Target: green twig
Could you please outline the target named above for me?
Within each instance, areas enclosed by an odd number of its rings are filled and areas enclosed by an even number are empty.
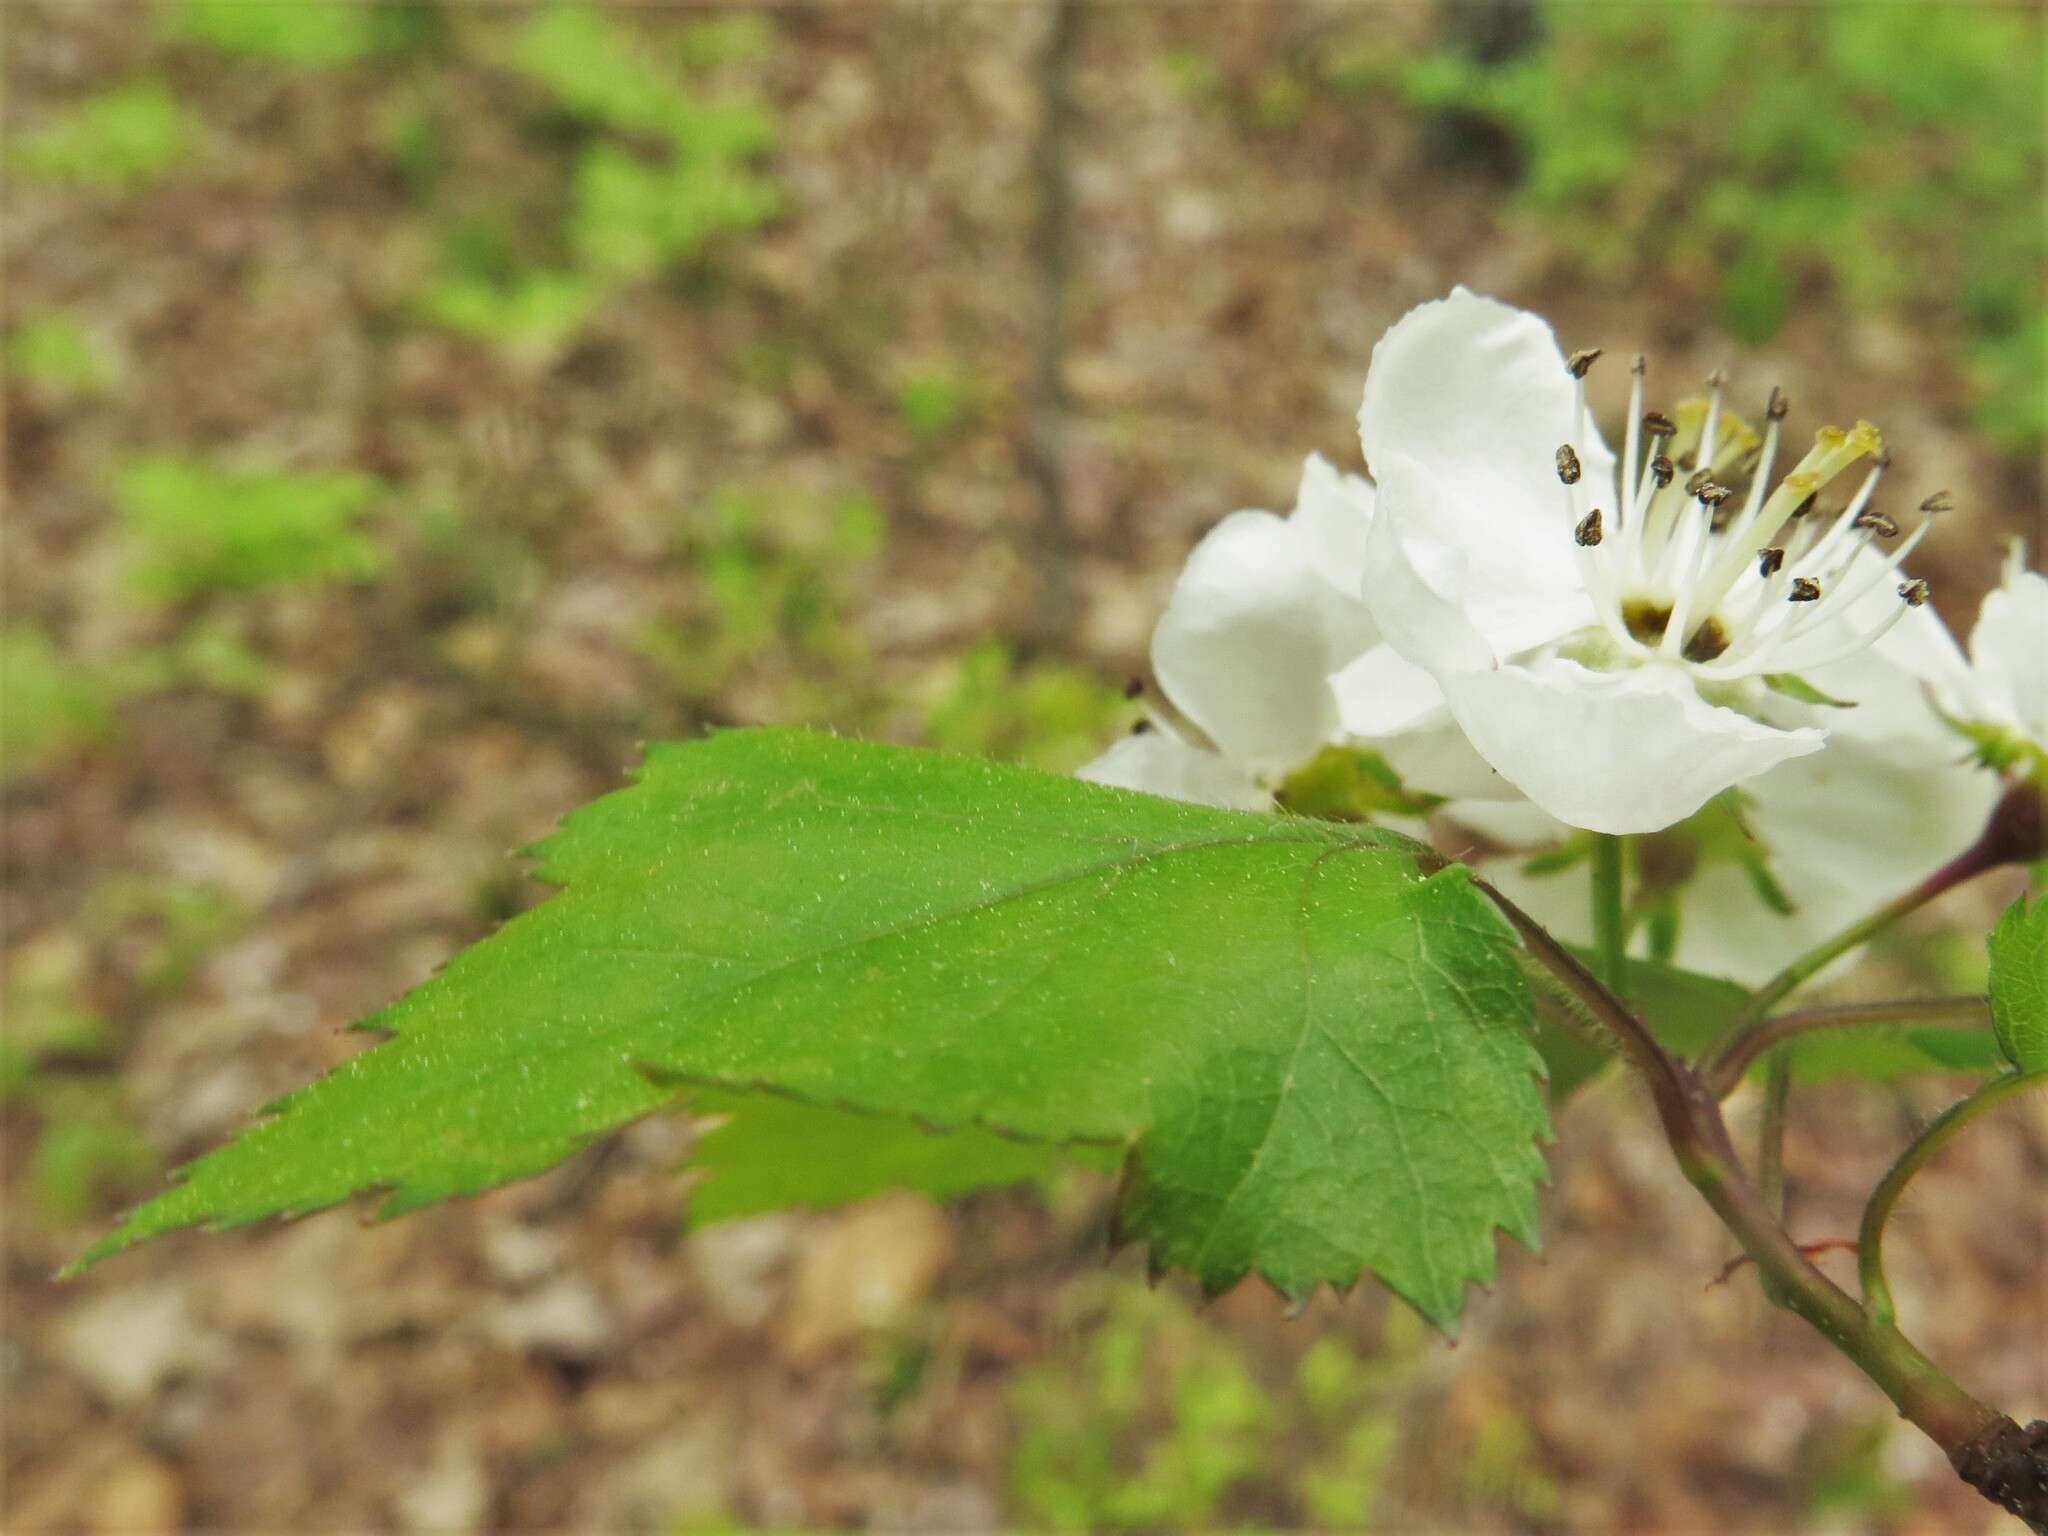
[[[1904,1416],[1943,1449],[1959,1476],[1987,1498],[2048,1533],[2048,1427],[2024,1429],[1962,1389],[1889,1323],[1879,1323],[1855,1300],[1820,1271],[1784,1230],[1742,1169],[1721,1114],[1720,1101],[1697,1071],[1670,1055],[1622,1000],[1528,914],[1483,879],[1475,881],[1521,936],[1530,954],[1566,986],[1617,1039],[1623,1056],[1647,1083],[1667,1140],[1681,1169],[1756,1265],[1769,1297],[1811,1324],[1890,1398]]]
[[[1787,1012],[1769,1019],[1731,1040],[1703,1071],[1716,1096],[1724,1098],[1734,1091],[1758,1056],[1786,1040],[1810,1032],[1876,1022],[1906,1022],[1938,1028],[1982,1027],[1989,1022],[1988,999],[1975,995],[1844,1003]]]
[[[1710,1079],[1720,1081],[1719,1066],[1732,1055],[1753,1056],[1756,1050],[1744,1038],[1763,1027],[1771,1010],[1834,960],[1868,941],[1920,907],[1981,874],[2008,864],[2040,858],[2044,844],[2042,793],[2030,784],[2017,784],[2000,799],[1977,839],[1967,849],[1908,891],[1796,958],[1760,988],[1737,1014],[1717,1051],[1711,1055]]]
[[[1893,1327],[1896,1309],[1883,1270],[1883,1242],[1886,1225],[1905,1187],[1918,1171],[1967,1125],[2004,1100],[2031,1087],[2048,1086],[2048,1069],[2027,1072],[2014,1072],[1991,1079],[1930,1123],[1890,1168],[1874,1190],[1864,1213],[1858,1238],[1859,1274],[1865,1310],[1879,1326]]]

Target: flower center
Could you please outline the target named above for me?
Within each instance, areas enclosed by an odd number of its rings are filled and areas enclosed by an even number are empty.
[[[1796,467],[1772,484],[1787,401],[1776,388],[1770,394],[1763,434],[1722,406],[1723,377],[1712,376],[1710,397],[1680,404],[1675,417],[1643,409],[1644,364],[1635,360],[1617,507],[1592,506],[1577,444],[1587,440],[1584,378],[1598,351],[1574,353],[1567,366],[1577,382],[1574,439],[1557,450],[1556,469],[1565,492],[1582,574],[1602,626],[1630,661],[1661,659],[1688,664],[1705,681],[1799,672],[1841,660],[1869,646],[1928,595],[1924,580],[1897,585],[1898,605],[1873,620],[1862,600],[1892,578],[1929,526],[1925,522],[1893,550],[1872,549],[1899,534],[1897,521],[1869,505],[1889,462],[1876,428],[1863,421],[1850,430],[1823,428]],[[1823,493],[1844,471],[1867,457],[1872,469],[1838,512],[1815,515]],[[1953,502],[1942,492],[1921,503],[1923,513],[1945,511]]]

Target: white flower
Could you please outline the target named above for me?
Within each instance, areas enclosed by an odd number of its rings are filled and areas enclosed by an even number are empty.
[[[1977,745],[1982,760],[1998,768],[2021,766],[2048,777],[2048,577],[2026,566],[2023,546],[2015,541],[2008,555],[2001,585],[1986,596],[1969,640],[1969,664],[1936,685],[1945,714]]]
[[[1375,347],[1360,416],[1362,443],[1379,488],[1367,544],[1366,602],[1392,650],[1430,675],[1439,696],[1417,688],[1346,695],[1345,726],[1366,737],[1454,722],[1480,757],[1537,806],[1571,826],[1606,833],[1652,832],[1685,818],[1718,793],[1820,749],[1841,713],[1774,693],[1766,679],[1815,679],[1873,648],[1918,679],[1940,670],[1924,583],[1897,584],[1894,573],[1925,527],[1887,556],[1876,547],[1897,525],[1869,507],[1883,459],[1834,518],[1814,515],[1815,499],[1852,463],[1882,453],[1876,429],[1825,430],[1791,472],[1772,485],[1784,404],[1774,391],[1762,439],[1722,407],[1718,380],[1710,404],[1675,421],[1643,411],[1641,368],[1636,369],[1621,471],[1585,412],[1584,374],[1596,353],[1564,358],[1544,321],[1462,289],[1408,313]]]
[[[1373,486],[1312,454],[1305,463],[1293,512],[1285,518],[1263,511],[1234,512],[1209,532],[1191,554],[1153,634],[1150,658],[1161,692],[1206,741],[1190,742],[1166,719],[1154,717],[1145,733],[1125,738],[1079,771],[1081,778],[1195,801],[1248,808],[1271,806],[1270,788],[1340,734],[1340,715],[1330,677],[1378,641],[1361,593],[1366,534],[1373,508]]]

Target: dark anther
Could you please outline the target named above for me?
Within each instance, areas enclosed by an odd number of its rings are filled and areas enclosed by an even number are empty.
[[[1717,367],[1707,375],[1706,382],[1711,389],[1719,389],[1726,385],[1728,376],[1726,370]]]
[[[1603,537],[1602,515],[1600,509],[1594,508],[1575,526],[1574,535],[1576,543],[1583,547],[1592,547],[1600,544]]]
[[[1642,377],[1646,372],[1646,360],[1643,354],[1639,353],[1634,356],[1631,365],[1631,373],[1637,377]]]
[[[1127,680],[1122,690],[1123,696],[1126,700],[1134,700],[1140,697],[1145,691],[1145,683],[1142,677],[1134,676]]]
[[[1652,459],[1650,467],[1655,485],[1660,488],[1669,487],[1675,475],[1675,468],[1669,457],[1660,454]]]
[[[1883,512],[1872,509],[1867,509],[1857,515],[1852,524],[1855,528],[1874,531],[1878,536],[1888,539],[1896,537],[1899,531],[1899,526],[1893,518]]]
[[[1783,421],[1789,410],[1789,403],[1781,388],[1773,385],[1766,408],[1767,419]]]
[[[1583,379],[1595,361],[1602,355],[1603,349],[1599,348],[1576,350],[1567,360],[1567,368],[1573,378]]]
[[[1793,580],[1788,600],[1792,602],[1808,602],[1817,601],[1822,595],[1822,589],[1819,581],[1806,577],[1798,577]]]
[[[1655,411],[1645,413],[1642,422],[1643,429],[1653,438],[1668,438],[1676,435],[1677,425],[1667,416]]]
[[[1891,449],[1887,446],[1880,449],[1873,462],[1876,469],[1881,470],[1887,470],[1892,467],[1894,461]]]
[[[1688,495],[1698,496],[1704,487],[1711,484],[1710,470],[1704,466],[1691,472],[1685,484],[1685,489]]]
[[[1581,477],[1582,467],[1578,456],[1570,444],[1565,444],[1557,449],[1555,459],[1557,473],[1561,481],[1566,485],[1577,484]]]
[[[1760,577],[1767,578],[1777,573],[1785,564],[1786,552],[1783,547],[1769,547],[1760,551],[1758,568]]]
[[[1129,735],[1136,736],[1146,734],[1153,729],[1152,721],[1141,718],[1131,725]]]
[[[1911,607],[1919,607],[1927,602],[1931,593],[1930,584],[1924,579],[1915,579],[1902,584],[1898,589],[1899,596]]]
[[[1943,489],[1927,497],[1920,505],[1922,513],[1935,514],[1953,510],[1956,503],[1952,493]]]
[[[1709,480],[1696,488],[1693,493],[1703,506],[1718,508],[1732,496],[1732,490],[1728,487]]]
[[[1816,491],[1807,496],[1796,506],[1792,510],[1789,516],[1794,519],[1802,518],[1811,512],[1817,499],[1818,492]]]

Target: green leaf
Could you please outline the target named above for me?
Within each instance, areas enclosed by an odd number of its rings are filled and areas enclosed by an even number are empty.
[[[1380,754],[1352,747],[1328,747],[1290,776],[1277,794],[1282,807],[1297,814],[1333,820],[1360,821],[1382,816],[1422,816],[1444,803],[1444,797],[1407,790],[1396,770]]]
[[[1771,690],[1794,700],[1816,706],[1847,709],[1857,707],[1855,701],[1845,700],[1829,695],[1798,675],[1789,673],[1764,674],[1763,683]]]
[[[1924,1073],[1979,1074],[1998,1070],[2002,1060],[1993,1032],[1983,1029],[1930,1027],[1898,1022],[1864,1024],[1812,1032],[1789,1046],[1795,1083],[1817,1082],[1847,1076],[1873,1081],[1888,1081]],[[1751,1075],[1760,1077],[1763,1069],[1761,1061]]]
[[[768,1087],[809,1103],[923,1120],[941,1129],[1131,1148],[1118,1229],[1218,1291],[1254,1270],[1292,1297],[1372,1271],[1444,1327],[1453,1323],[1468,1281],[1493,1275],[1495,1226],[1533,1245],[1544,1115],[1512,939],[1460,867],[1422,876],[1415,844],[1381,831],[1191,806],[1011,767],[789,731],[745,731],[653,750],[635,786],[578,811],[539,850],[541,876],[565,890],[451,962],[443,973],[368,1023],[396,1036],[276,1106],[276,1116],[200,1162],[87,1255],[86,1262],[176,1226],[238,1224],[387,1189],[386,1215],[540,1171],[602,1134],[673,1099],[677,1079],[734,1092]]]
[[[1066,1164],[1078,1162],[1101,1169],[1115,1168],[1123,1148],[1021,1141],[976,1126],[946,1133],[905,1117],[878,1115],[808,1103],[778,1094],[709,1092],[691,1095],[688,1108],[695,1114],[718,1117],[718,1123],[700,1134],[691,1152],[691,1168],[707,1177],[691,1192],[688,1221],[695,1227],[792,1206],[825,1207],[862,1199],[891,1188],[907,1187],[942,1196],[1042,1179]]]
[[[2038,899],[2030,905],[2023,894],[2008,908],[1990,937],[1990,999],[1996,1038],[2006,1058],[2021,1071],[2038,1071],[2048,1067],[2048,899]]]

